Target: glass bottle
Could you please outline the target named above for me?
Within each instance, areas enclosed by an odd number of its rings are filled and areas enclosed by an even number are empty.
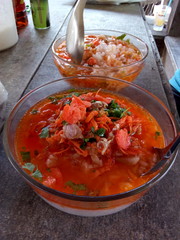
[[[28,20],[26,10],[26,6],[24,0],[14,0],[15,2],[15,7],[14,5],[15,9],[16,23],[18,29],[25,27],[28,25]]]

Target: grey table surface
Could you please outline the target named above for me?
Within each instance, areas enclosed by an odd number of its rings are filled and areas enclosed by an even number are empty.
[[[2,133],[0,139],[0,239],[3,240],[38,240],[75,239],[82,240],[86,239],[91,240],[106,239],[111,240],[180,240],[180,234],[179,227],[180,219],[180,188],[179,179],[180,155],[178,155],[176,162],[166,176],[155,186],[140,200],[128,208],[118,213],[112,215],[92,218],[69,215],[50,206],[37,196],[13,168],[5,155],[2,142]],[[7,107],[7,115],[20,97],[33,88],[61,77],[53,62],[51,51],[52,42],[60,35],[65,33],[69,14],[75,1],[67,0],[68,1],[49,0],[51,21],[51,27],[47,30],[38,31],[34,29],[30,13],[28,17],[30,23],[26,28],[19,31],[19,41],[14,47],[0,53],[0,78],[9,93],[9,97]],[[177,120],[177,115],[171,91],[163,69],[155,43],[151,34],[148,29],[143,17],[140,6],[137,2],[132,4],[121,4],[117,6],[111,5],[95,5],[87,4],[84,13],[85,29],[96,29],[101,28],[125,31],[140,37],[149,45],[149,53],[145,67],[134,82],[150,91],[162,100],[170,109]]]

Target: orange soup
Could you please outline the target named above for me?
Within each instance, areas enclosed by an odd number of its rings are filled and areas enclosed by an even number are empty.
[[[148,171],[158,159],[152,147],[164,147],[164,139],[162,131],[160,127],[152,115],[143,108],[127,98],[110,94],[100,90],[96,92],[67,92],[54,95],[42,100],[29,109],[19,123],[16,133],[15,144],[20,163],[25,171],[34,178],[46,186],[60,191],[72,194],[91,196],[99,196],[110,195],[125,192],[135,188],[147,182],[152,176],[141,177],[141,173]]]

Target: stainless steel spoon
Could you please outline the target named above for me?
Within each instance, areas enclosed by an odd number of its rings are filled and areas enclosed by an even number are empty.
[[[155,152],[156,152],[159,159],[159,161],[148,171],[142,174],[141,176],[145,176],[153,173],[158,170],[163,166],[164,166],[169,159],[171,155],[176,149],[178,146],[180,142],[180,131],[177,136],[175,138],[169,145],[164,148],[160,149],[161,148],[154,148]]]
[[[66,39],[67,51],[69,54],[73,62],[79,64],[81,63],[84,51],[84,30],[83,11],[87,0],[78,0],[75,5],[71,15],[70,18],[67,28],[66,35]]]

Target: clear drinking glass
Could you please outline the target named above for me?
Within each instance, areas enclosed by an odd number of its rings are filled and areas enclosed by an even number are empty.
[[[153,30],[158,31],[162,31],[164,27],[165,23],[165,18],[166,6],[164,5],[161,6],[160,4],[157,9],[156,7],[154,22],[153,29]]]
[[[50,27],[49,7],[48,1],[49,0],[30,0],[31,5],[32,15],[34,26],[37,29],[46,29]]]

